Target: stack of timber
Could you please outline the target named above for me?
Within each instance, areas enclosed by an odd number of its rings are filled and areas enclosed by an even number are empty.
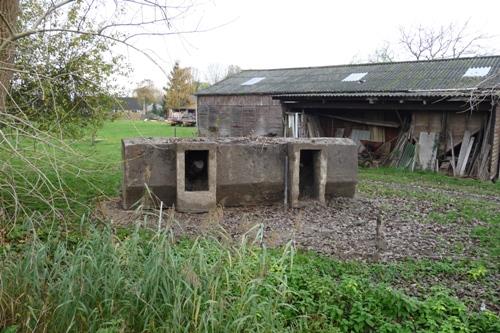
[[[394,144],[391,152],[383,164],[389,166],[411,170],[420,170],[441,171],[454,176],[478,178],[484,180],[489,180],[491,177],[489,168],[491,160],[492,118],[491,116],[484,122],[480,128],[473,131],[465,129],[460,140],[454,140],[451,130],[444,128],[443,133],[435,132],[426,132],[412,133],[412,129],[401,131]]]

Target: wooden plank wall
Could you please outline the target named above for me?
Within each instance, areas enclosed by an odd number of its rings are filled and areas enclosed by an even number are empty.
[[[283,136],[283,118],[282,107],[279,101],[272,100],[271,96],[259,95],[226,95],[214,96],[198,96],[198,127],[200,136],[257,136],[264,135]]]
[[[490,169],[490,174],[492,178],[496,178],[498,174],[499,170],[500,148],[500,104],[497,103],[495,108],[494,115],[493,130],[492,151],[492,155]]]

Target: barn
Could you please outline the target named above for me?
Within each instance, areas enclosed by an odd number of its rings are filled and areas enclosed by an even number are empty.
[[[485,179],[498,179],[500,142],[500,56],[485,56],[481,57],[435,60],[341,65],[334,66],[261,70],[245,70],[197,93],[199,135],[204,136],[272,136],[299,137],[345,137],[353,139],[358,145],[360,162],[369,165],[388,165],[409,169],[439,170],[458,176],[469,176]]]

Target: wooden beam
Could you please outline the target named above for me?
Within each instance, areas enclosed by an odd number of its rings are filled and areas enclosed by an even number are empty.
[[[411,105],[413,104],[378,104],[372,105],[365,103],[331,103],[327,104],[305,103],[296,103],[294,104],[286,104],[288,108],[293,109],[344,109],[349,110],[353,109],[366,110],[401,110],[424,111],[453,111],[460,112],[469,110],[469,105],[465,105],[461,102],[460,105],[439,105],[433,104],[429,105],[417,104]],[[489,110],[481,106],[477,111],[489,111]]]
[[[363,124],[372,126],[389,127],[394,128],[398,128],[400,127],[399,123],[388,121],[375,121],[359,119],[346,117],[330,115],[326,114],[318,114],[318,116],[327,117],[350,122]]]

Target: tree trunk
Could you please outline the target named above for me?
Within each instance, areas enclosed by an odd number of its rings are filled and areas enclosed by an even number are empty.
[[[0,67],[4,67],[0,71],[0,114],[5,111],[6,97],[10,88],[10,83],[13,72],[7,69],[12,66],[14,59],[14,44],[12,43],[3,44],[11,35],[11,30],[15,30],[19,6],[19,0],[0,0]]]

